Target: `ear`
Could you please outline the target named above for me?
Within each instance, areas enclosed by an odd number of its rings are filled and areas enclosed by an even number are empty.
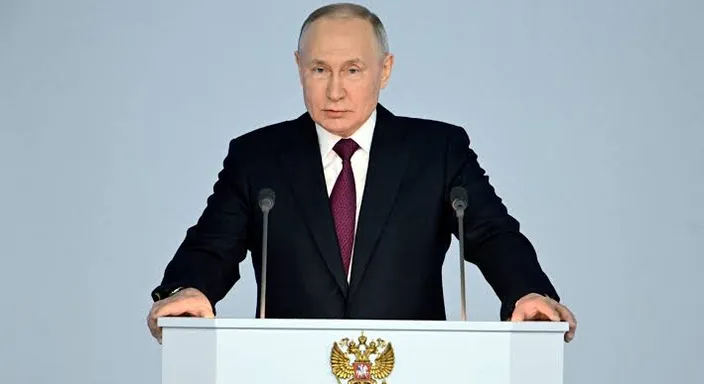
[[[386,87],[389,81],[391,74],[394,62],[394,56],[390,53],[385,56],[383,63],[382,71],[381,86],[382,89]]]
[[[303,86],[303,76],[301,56],[299,51],[295,51],[294,54],[295,59],[295,63],[296,63],[299,76],[299,80]]]

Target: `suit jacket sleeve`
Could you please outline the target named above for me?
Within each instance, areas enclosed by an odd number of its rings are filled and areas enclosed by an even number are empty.
[[[518,221],[508,214],[507,210],[489,182],[488,177],[477,161],[477,156],[469,146],[469,139],[465,130],[459,127],[454,127],[449,136],[447,146],[447,186],[449,206],[449,191],[456,186],[463,186],[468,192],[468,206],[465,212],[465,259],[477,266],[502,303],[500,313],[501,319],[509,319],[513,311],[515,302],[528,293],[538,293],[560,300],[553,286],[539,265],[535,251],[531,243],[520,231]],[[454,212],[450,210],[453,232],[457,236],[458,229]]]
[[[160,287],[172,287],[194,287],[206,295],[213,306],[224,297],[240,277],[239,266],[246,256],[247,249],[248,225],[250,214],[250,201],[248,184],[244,169],[243,159],[237,139],[231,141],[228,153],[223,163],[223,167],[213,188],[213,192],[208,198],[206,207],[196,224],[188,229],[184,240],[167,266]]]

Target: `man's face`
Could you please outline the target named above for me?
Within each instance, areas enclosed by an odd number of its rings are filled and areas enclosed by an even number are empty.
[[[295,53],[306,107],[313,120],[331,133],[344,137],[352,135],[366,120],[376,107],[380,90],[386,86],[390,75],[393,59],[392,55],[383,55],[371,24],[364,20],[353,18],[322,18],[312,23],[302,37],[300,51]]]

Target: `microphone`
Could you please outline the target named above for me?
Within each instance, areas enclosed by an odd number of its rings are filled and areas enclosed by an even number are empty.
[[[262,258],[260,300],[260,318],[265,318],[266,296],[267,272],[267,261],[268,225],[268,215],[271,209],[273,208],[275,200],[275,194],[273,190],[269,188],[263,188],[259,193],[259,206],[263,214],[262,247]]]
[[[465,239],[464,228],[464,212],[467,207],[468,195],[466,189],[459,186],[451,188],[450,197],[452,207],[455,212],[458,222],[458,236],[460,247],[459,256],[460,278],[461,315],[462,322],[467,320],[466,309],[465,267],[464,248]]]

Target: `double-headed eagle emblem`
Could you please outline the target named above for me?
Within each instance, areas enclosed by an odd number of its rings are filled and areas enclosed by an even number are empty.
[[[347,384],[386,384],[386,379],[391,373],[394,367],[395,361],[394,351],[391,343],[387,342],[382,339],[368,341],[367,337],[362,333],[357,340],[345,338],[337,342],[333,343],[330,359],[330,363],[333,375],[337,378],[338,384],[342,384],[342,380],[345,380]]]

